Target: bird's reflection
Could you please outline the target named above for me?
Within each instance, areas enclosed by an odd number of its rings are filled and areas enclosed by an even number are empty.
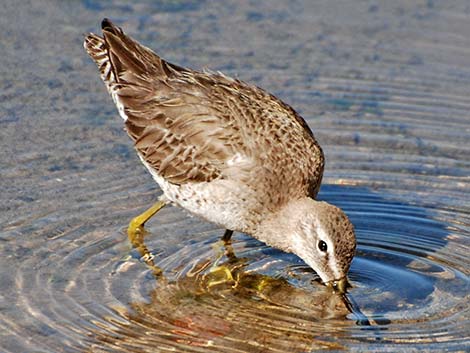
[[[156,275],[157,286],[149,295],[147,301],[133,302],[126,308],[114,308],[120,316],[126,318],[126,325],[117,325],[114,318],[112,335],[100,335],[100,341],[119,340],[121,345],[125,343],[129,352],[143,344],[148,346],[171,347],[181,350],[188,346],[218,346],[222,349],[230,347],[252,352],[274,349],[285,351],[310,351],[316,349],[343,349],[335,340],[346,333],[348,328],[357,324],[368,325],[369,323],[354,304],[346,295],[339,295],[322,285],[314,283],[310,288],[296,287],[285,278],[275,278],[249,270],[248,262],[246,258],[236,256],[230,243],[220,243],[215,261],[210,259],[201,260],[186,274],[175,280],[171,280],[160,274]]]

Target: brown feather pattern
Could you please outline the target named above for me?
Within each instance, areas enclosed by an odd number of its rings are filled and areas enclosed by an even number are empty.
[[[121,29],[106,21],[103,25],[103,38],[91,33],[85,38],[85,48],[97,65],[109,91],[121,112],[127,119],[125,124],[129,136],[134,140],[137,151],[156,173],[172,184],[181,185],[192,183],[210,182],[219,179],[230,179],[251,185],[257,185],[257,193],[268,195],[267,201],[272,203],[271,207],[278,207],[292,198],[308,196],[315,197],[318,191],[324,168],[323,154],[311,131],[303,119],[289,106],[263,90],[219,73],[194,71],[168,63],[152,51],[125,35]],[[239,156],[250,163],[233,164]]]
[[[123,119],[128,133],[133,140],[139,155],[163,191],[160,201],[174,203],[197,215],[228,229],[248,233],[267,244],[298,255],[317,272],[325,283],[344,288],[345,278],[354,254],[356,244],[353,226],[343,212],[335,206],[315,200],[321,181],[324,167],[323,153],[306,123],[291,107],[259,88],[218,73],[196,71],[179,67],[162,59],[152,51],[136,42],[107,20],[102,20],[103,37],[91,34],[86,37],[84,46],[99,68],[101,76]],[[318,246],[320,239],[328,245],[328,254],[324,253]]]

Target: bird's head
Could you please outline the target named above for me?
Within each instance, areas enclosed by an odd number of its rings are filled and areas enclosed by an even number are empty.
[[[308,198],[304,198],[290,203],[282,210],[276,219],[270,222],[271,238],[261,239],[271,245],[296,254],[319,275],[322,281],[328,286],[343,294],[348,284],[347,276],[356,248],[356,240],[353,225],[341,209],[333,205]]]

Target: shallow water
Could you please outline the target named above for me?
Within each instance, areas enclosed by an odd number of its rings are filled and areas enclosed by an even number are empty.
[[[86,0],[60,3],[51,1],[7,2],[0,17],[2,64],[0,103],[0,352],[153,352],[158,351],[213,352],[406,351],[467,351],[470,346],[469,306],[470,242],[470,113],[468,95],[470,84],[470,6],[465,2],[401,1],[387,2],[359,1],[327,2],[291,1],[231,2],[187,1],[135,2]],[[216,242],[224,231],[168,206],[149,222],[146,243],[165,275],[157,280],[129,244],[124,231],[129,220],[154,202],[160,191],[138,161],[94,66],[81,48],[82,32],[97,31],[102,17],[110,17],[132,35],[176,63],[196,68],[209,67],[265,87],[296,108],[307,120],[324,149],[328,161],[320,198],[342,207],[355,224],[359,245],[350,273],[351,287],[346,300],[317,283],[317,276],[295,256],[272,249],[243,234],[234,234],[231,250]]]

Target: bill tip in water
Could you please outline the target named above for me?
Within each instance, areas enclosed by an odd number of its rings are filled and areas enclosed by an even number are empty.
[[[345,277],[339,280],[334,280],[326,283],[326,285],[327,287],[332,289],[334,293],[343,294],[345,294],[348,288],[351,287],[351,286],[347,278]]]

